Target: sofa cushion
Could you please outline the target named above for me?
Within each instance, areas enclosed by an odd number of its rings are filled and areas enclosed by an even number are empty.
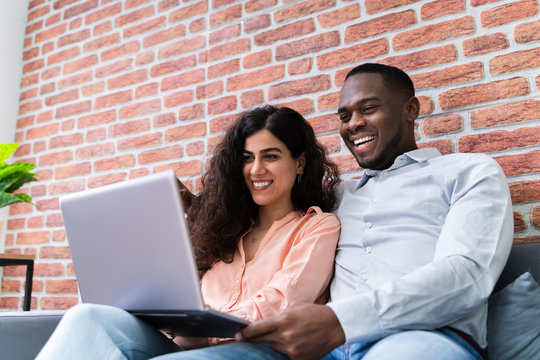
[[[519,360],[538,359],[540,352],[540,287],[529,272],[525,272],[514,281],[499,292],[490,297],[487,325],[488,357],[491,360],[521,359]]]

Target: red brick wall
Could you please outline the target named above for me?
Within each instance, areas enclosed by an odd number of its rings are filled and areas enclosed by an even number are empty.
[[[423,146],[436,146],[444,152],[487,152],[501,164],[508,177],[514,205],[516,241],[540,241],[540,128],[539,124],[540,52],[540,25],[538,0],[365,0],[361,1],[327,0],[294,1],[280,0],[215,1],[147,0],[31,0],[24,46],[19,116],[14,140],[22,144],[15,159],[36,162],[40,181],[24,188],[34,197],[35,205],[14,205],[10,209],[5,238],[7,252],[36,254],[36,261],[32,307],[38,309],[64,309],[78,303],[77,288],[58,204],[58,196],[172,168],[183,181],[195,188],[215,142],[240,111],[263,103],[286,104],[306,115],[346,178],[356,175],[357,164],[340,141],[335,111],[345,72],[366,60],[395,65],[409,72],[416,84],[423,108],[418,123],[418,142]],[[8,267],[2,282],[0,309],[21,309],[24,268]]]

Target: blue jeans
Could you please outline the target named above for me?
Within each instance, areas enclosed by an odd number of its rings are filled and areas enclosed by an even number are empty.
[[[273,350],[268,344],[236,343],[209,347],[195,350],[183,351],[167,337],[153,327],[120,309],[100,305],[84,304],[73,307],[68,311],[36,359],[40,360],[65,359],[92,360],[96,359],[113,360],[141,359],[170,360],[195,359],[202,360],[236,360],[241,359],[268,360],[272,359],[281,360],[290,359],[285,355]],[[324,360],[350,359],[377,360],[388,359],[413,360],[424,359],[481,360],[480,356],[461,338],[438,331],[405,331],[384,338],[376,342],[365,344],[360,343],[340,346],[327,355]]]

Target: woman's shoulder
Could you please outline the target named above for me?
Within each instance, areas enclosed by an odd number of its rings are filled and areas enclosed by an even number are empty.
[[[313,206],[309,208],[308,209],[303,217],[310,222],[320,222],[322,221],[326,223],[334,223],[339,224],[339,221],[336,215],[332,213],[328,212],[324,212],[317,206]]]

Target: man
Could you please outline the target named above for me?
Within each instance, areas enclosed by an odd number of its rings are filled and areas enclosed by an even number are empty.
[[[337,213],[343,226],[335,260],[335,274],[331,287],[331,299],[327,305],[301,304],[290,308],[278,317],[253,323],[237,337],[250,343],[239,343],[192,352],[178,353],[172,358],[234,359],[241,357],[252,359],[287,358],[296,359],[483,359],[486,342],[487,298],[490,294],[509,254],[513,231],[511,201],[505,176],[494,160],[484,154],[452,154],[443,156],[435,149],[419,149],[415,143],[414,124],[420,110],[412,82],[404,72],[396,68],[378,64],[365,64],[350,70],[340,94],[339,114],[343,141],[365,171],[361,179],[344,183]],[[268,343],[276,352],[266,346],[254,343]]]

